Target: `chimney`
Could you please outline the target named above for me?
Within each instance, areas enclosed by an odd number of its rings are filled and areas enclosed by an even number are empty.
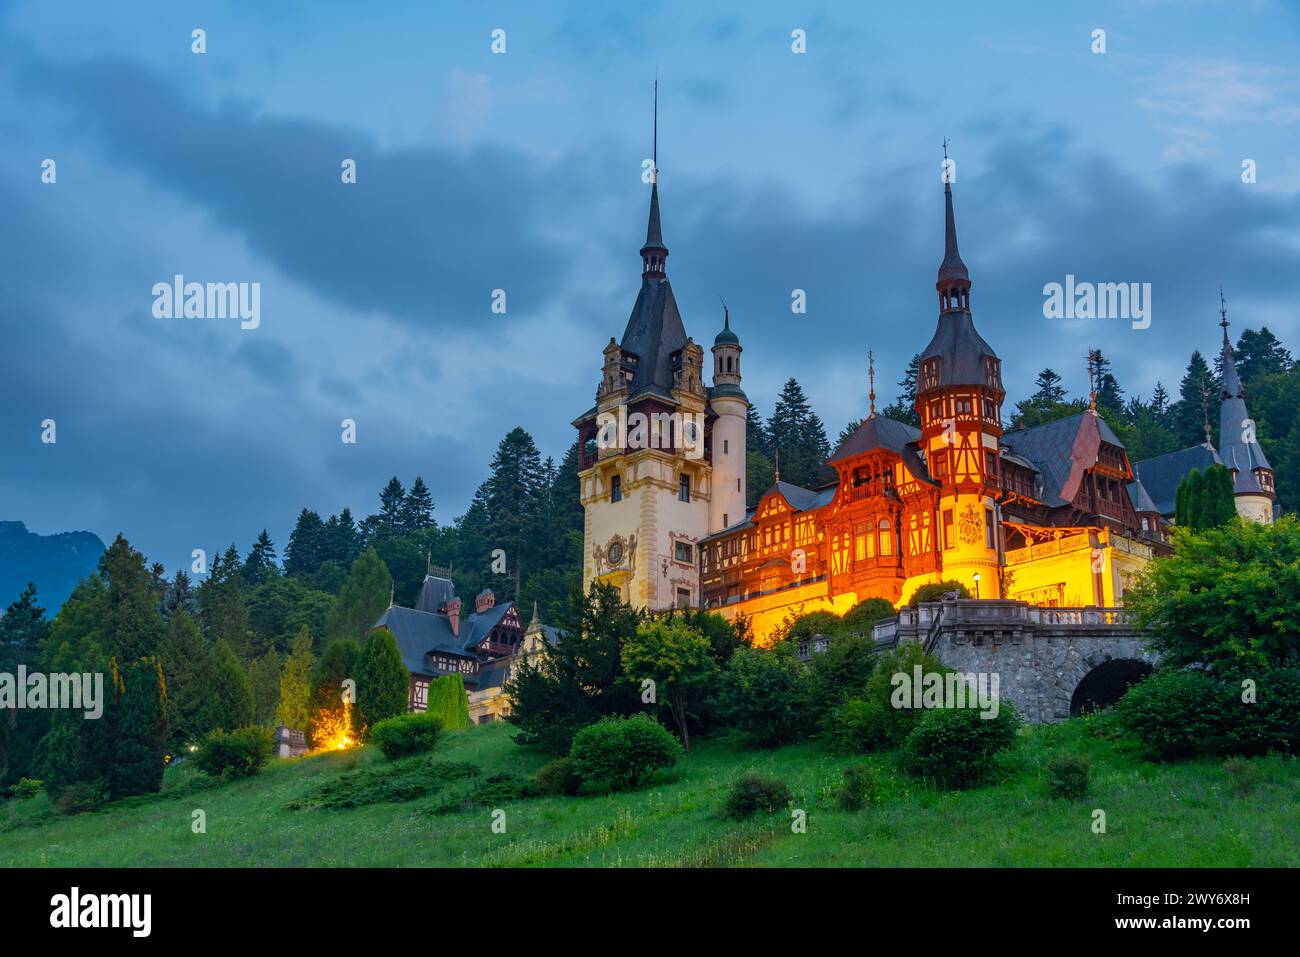
[[[458,637],[459,631],[461,604],[461,600],[457,597],[453,597],[445,603],[446,612],[453,634]]]
[[[493,592],[489,589],[485,589],[476,597],[476,613],[481,614],[486,610],[495,606],[495,597]]]

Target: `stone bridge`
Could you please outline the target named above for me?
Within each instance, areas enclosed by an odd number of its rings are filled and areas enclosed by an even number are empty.
[[[1014,600],[949,600],[900,609],[899,617],[876,623],[873,634],[879,646],[892,647],[904,639],[920,642],[946,665],[961,673],[998,674],[1001,699],[1014,702],[1028,722],[1056,721],[1115,702],[1130,685],[1150,671],[1158,658],[1144,647],[1143,636],[1124,609],[1091,607],[1081,608],[1040,607]]]

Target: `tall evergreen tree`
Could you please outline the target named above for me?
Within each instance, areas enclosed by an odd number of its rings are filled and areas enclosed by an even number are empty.
[[[225,640],[220,640],[206,653],[200,678],[204,691],[196,722],[202,734],[215,730],[229,730],[248,725],[253,719],[254,704],[247,677],[234,651]]]
[[[918,352],[911,357],[903,378],[898,383],[900,393],[898,398],[881,411],[885,417],[920,428],[920,421],[915,409],[916,385],[919,372],[920,356]]]
[[[155,654],[163,632],[163,623],[158,611],[158,597],[154,590],[151,573],[146,567],[144,556],[135,550],[120,533],[100,558],[99,571],[108,586],[98,627],[105,653],[124,662]]]
[[[300,513],[286,549],[284,570],[286,574],[302,577],[312,575],[326,558],[325,526],[317,512],[304,508]]]
[[[372,727],[380,721],[406,712],[409,699],[409,676],[392,633],[386,627],[371,632],[363,650],[358,667],[357,684],[357,703],[361,726]]]
[[[113,799],[156,792],[161,789],[167,733],[167,698],[161,664],[156,657],[149,657],[130,662],[114,670],[113,674],[119,705],[114,738],[110,792]]]
[[[1204,443],[1205,437],[1203,426],[1205,413],[1204,394],[1208,394],[1211,400],[1217,395],[1217,389],[1208,365],[1200,351],[1194,351],[1180,385],[1180,398],[1171,411],[1172,420],[1171,427],[1181,448]]]
[[[400,534],[406,531],[404,524],[406,495],[404,487],[397,477],[393,476],[381,492],[380,497],[381,506],[379,516],[381,526],[392,533]]]
[[[751,403],[747,411],[746,440],[747,452],[757,454],[770,459],[771,448],[770,437],[755,405]]]
[[[169,584],[160,605],[160,614],[164,622],[169,622],[177,611],[182,611],[192,619],[197,617],[198,613],[197,596],[189,578],[184,570],[178,570],[174,578]]]
[[[1032,402],[1042,405],[1049,405],[1064,402],[1066,397],[1066,392],[1061,384],[1062,380],[1060,375],[1050,368],[1044,368],[1038,375],[1035,381],[1035,391],[1031,398]]]
[[[515,427],[501,440],[491,462],[489,476],[483,485],[487,524],[486,535],[489,554],[496,549],[504,551],[510,583],[509,598],[519,597],[524,569],[539,569],[543,544],[545,509],[546,477],[537,448],[531,436],[523,428]]]
[[[812,409],[797,380],[789,378],[777,400],[768,428],[774,452],[780,455],[779,471],[783,481],[813,489],[834,479],[834,472],[824,464],[831,451],[821,422]]]
[[[200,623],[209,644],[225,641],[242,661],[251,657],[248,614],[244,599],[244,587],[241,562],[234,544],[213,559],[208,579],[198,588]]]
[[[253,705],[253,722],[263,726],[270,725],[273,721],[279,704],[279,689],[281,670],[281,659],[279,653],[273,648],[269,648],[259,657],[249,662],[245,670]]]
[[[1291,354],[1265,325],[1258,332],[1246,328],[1239,338],[1234,351],[1235,363],[1239,376],[1246,385],[1261,376],[1289,372],[1294,363]]]
[[[276,550],[267,530],[264,527],[245,559],[241,572],[245,585],[251,588],[279,574]]]
[[[327,627],[327,641],[331,643],[343,639],[354,641],[362,639],[388,606],[392,596],[393,578],[373,547],[363,552],[352,565],[348,580],[339,594]]]
[[[168,698],[168,735],[165,743],[170,752],[175,753],[192,743],[197,743],[208,729],[200,725],[203,699],[208,690],[201,684],[206,677],[205,666],[206,652],[201,634],[191,618],[184,610],[177,608],[173,613],[159,648],[158,657],[162,667]]]
[[[434,506],[432,497],[422,477],[417,476],[406,495],[402,512],[402,527],[405,533],[416,532],[435,525],[433,516]]]

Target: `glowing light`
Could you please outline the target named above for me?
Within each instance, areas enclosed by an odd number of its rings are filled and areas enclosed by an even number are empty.
[[[352,726],[351,705],[345,700],[338,709],[324,709],[317,713],[314,735],[315,745],[311,753],[346,750],[356,746],[357,740]]]

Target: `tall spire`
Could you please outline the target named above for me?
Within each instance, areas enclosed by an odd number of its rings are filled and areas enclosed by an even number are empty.
[[[1205,437],[1204,447],[1208,449],[1213,449],[1212,434],[1208,413],[1208,392],[1202,379],[1200,386],[1202,396],[1203,416],[1203,429]]]
[[[1098,389],[1100,382],[1100,363],[1101,355],[1100,350],[1092,349],[1087,354],[1090,392],[1089,411],[1096,416],[1096,404]]]
[[[943,175],[945,198],[945,255],[938,272],[937,285],[940,294],[941,312],[969,308],[968,298],[970,283],[968,270],[961,258],[958,248],[951,185],[952,177],[948,163],[947,139],[943,141],[944,155]]]
[[[1222,286],[1220,286],[1220,324],[1223,330],[1223,339],[1221,351],[1221,400],[1233,398],[1244,398],[1244,389],[1235,366],[1235,359],[1228,332],[1229,324],[1226,312],[1226,301],[1224,297]]]
[[[874,418],[876,413],[875,406],[874,377],[874,356],[873,352],[870,348],[868,353],[869,365],[869,397],[870,409],[869,418]]]
[[[640,251],[643,261],[643,275],[658,278],[665,276],[665,267],[668,250],[663,244],[657,184],[658,177],[657,154],[657,75],[654,85],[654,99],[652,143],[651,196],[646,242]]]

